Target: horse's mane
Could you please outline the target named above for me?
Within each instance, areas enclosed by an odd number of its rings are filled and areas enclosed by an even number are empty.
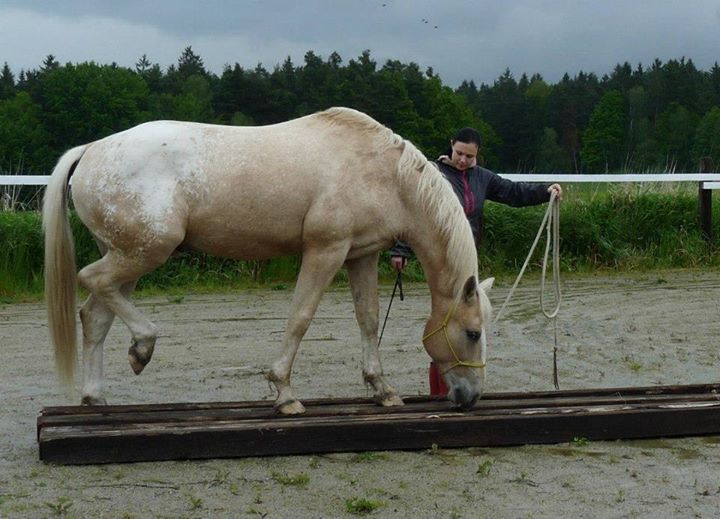
[[[478,275],[476,250],[469,224],[452,188],[436,167],[429,162],[411,142],[406,140],[364,113],[349,108],[335,107],[316,114],[333,124],[345,125],[375,137],[379,147],[402,149],[396,173],[401,183],[411,189],[415,188],[416,199],[431,217],[431,225],[446,241],[446,255],[447,265],[453,270],[454,290],[457,294],[469,275]]]

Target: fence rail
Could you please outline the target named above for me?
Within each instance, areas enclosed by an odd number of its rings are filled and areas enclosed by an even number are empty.
[[[535,183],[547,182],[570,183],[616,183],[673,182],[705,182],[704,189],[720,189],[720,172],[716,173],[684,173],[662,174],[515,174],[499,173],[499,175],[510,180]],[[0,185],[47,185],[50,175],[0,175]]]

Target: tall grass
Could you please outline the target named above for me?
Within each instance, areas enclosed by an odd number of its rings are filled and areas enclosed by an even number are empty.
[[[568,190],[561,208],[561,253],[564,270],[587,270],[601,267],[625,270],[680,267],[719,266],[720,261],[715,248],[705,241],[699,229],[697,192],[685,187],[672,187],[664,186],[651,190],[646,186],[630,185],[625,187],[583,188]],[[539,207],[516,209],[494,204],[486,210],[486,239],[480,255],[481,266],[500,271],[518,269],[536,232],[545,208]],[[720,209],[714,207],[714,233],[718,233]]]
[[[572,271],[605,268],[624,270],[683,267],[720,267],[720,258],[716,248],[706,243],[699,231],[696,190],[680,187],[666,188],[566,186],[566,196],[561,208],[561,253],[564,271]],[[300,257],[281,258],[267,261],[233,261],[194,252],[178,255],[156,271],[141,279],[139,289],[147,291],[203,290],[210,291],[262,285],[275,286],[289,285],[295,280],[300,266]],[[0,212],[0,300],[37,299],[42,293],[43,250],[40,215],[34,211],[16,212]],[[480,269],[483,274],[514,274],[522,264],[546,207],[512,208],[488,202],[485,213],[485,238],[479,252]],[[97,259],[99,255],[91,236],[76,216],[71,212],[71,222],[76,241],[78,265],[83,266]],[[410,262],[405,277],[410,280],[424,280],[419,262]],[[394,278],[385,252],[380,262],[380,275],[387,282]],[[720,208],[714,205],[714,234],[720,234]],[[345,283],[348,277],[341,271],[335,281]],[[534,260],[536,267],[540,258]]]

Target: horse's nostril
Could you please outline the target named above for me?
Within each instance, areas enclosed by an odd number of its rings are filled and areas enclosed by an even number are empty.
[[[461,386],[459,387],[454,387],[449,391],[448,397],[453,403],[455,408],[465,411],[472,409],[480,396],[479,392],[470,390]]]

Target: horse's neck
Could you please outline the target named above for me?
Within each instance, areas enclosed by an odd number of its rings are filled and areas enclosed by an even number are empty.
[[[445,239],[437,233],[426,233],[418,232],[410,240],[413,248],[421,263],[431,292],[431,303],[433,312],[444,312],[454,299],[459,276],[447,260]],[[429,226],[419,225],[415,227],[415,231],[428,230]]]

